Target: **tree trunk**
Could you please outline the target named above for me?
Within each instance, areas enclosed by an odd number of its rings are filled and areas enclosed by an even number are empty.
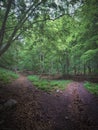
[[[84,66],[83,70],[84,72],[84,76],[86,73],[86,67],[84,63],[84,65],[83,68]]]

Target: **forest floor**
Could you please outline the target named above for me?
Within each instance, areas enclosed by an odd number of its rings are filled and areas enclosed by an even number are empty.
[[[54,92],[51,94],[42,91],[33,86],[31,82],[27,80],[26,76],[21,76],[10,85],[4,87],[0,87],[0,102],[1,106],[6,100],[13,99],[18,102],[14,108],[8,108],[0,109],[0,130],[98,130],[98,97],[96,97],[90,93],[83,87],[83,83],[81,82],[73,82],[68,85],[66,90],[58,92]]]

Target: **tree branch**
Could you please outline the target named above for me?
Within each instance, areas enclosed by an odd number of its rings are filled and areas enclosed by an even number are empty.
[[[11,35],[9,38],[8,42],[6,43],[6,45],[0,50],[0,57],[9,47],[11,45],[12,42],[14,37],[19,29],[22,28],[23,25],[28,18],[31,14],[42,2],[40,2],[39,3],[35,5],[35,8],[32,7],[34,6],[34,4],[31,5],[30,8],[25,13],[21,19],[15,27]],[[29,11],[32,9],[32,11],[29,13]],[[27,14],[29,15],[26,17]],[[12,0],[9,0],[12,1]],[[33,8],[33,9],[32,8]],[[29,14],[28,13],[29,13]],[[8,16],[8,15],[7,16]]]
[[[5,14],[4,18],[1,29],[0,30],[0,44],[1,46],[3,41],[5,29],[6,25],[6,23],[10,9],[11,9],[12,0],[9,0]]]

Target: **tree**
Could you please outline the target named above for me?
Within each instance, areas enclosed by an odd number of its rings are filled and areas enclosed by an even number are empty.
[[[83,68],[87,69],[86,68],[88,69],[87,72],[90,73],[94,74],[96,70],[97,73],[98,71],[98,62],[97,58],[98,52],[98,42],[97,44],[98,40],[98,7],[97,9],[98,1],[96,0],[92,0],[90,1],[86,0],[83,5],[82,8],[81,12],[80,13],[80,18],[79,16],[81,23],[80,28],[81,30],[79,34],[81,35],[78,38],[78,42],[80,42],[81,46],[82,54],[80,55],[82,63],[83,63],[85,67]]]
[[[0,56],[4,53],[15,40],[18,39],[22,38],[21,34],[25,31],[31,28],[32,26],[32,24],[42,21],[48,20],[51,19],[55,19],[59,17],[60,17],[65,14],[67,9],[66,4],[69,1],[65,1],[65,2],[61,0],[59,2],[51,0],[47,1],[48,0],[27,0],[29,1],[23,0],[20,1],[16,0],[12,1],[14,0],[5,1],[1,0],[0,5],[0,13],[1,11],[0,18],[1,19],[0,26]],[[40,16],[42,15],[45,16],[40,18],[42,19],[36,20]]]
[[[38,73],[47,73],[51,74],[58,73],[62,74],[66,76],[66,75],[75,74],[73,75],[82,74],[86,75],[89,74],[96,74],[98,71],[98,62],[97,58],[98,52],[98,19],[97,14],[98,16],[98,11],[97,6],[98,2],[95,0],[88,1],[88,0],[78,2],[78,0],[74,1],[58,1],[61,3],[57,3],[57,1],[34,1],[30,4],[24,0],[20,2],[19,1],[12,3],[11,9],[9,13],[9,17],[7,18],[6,25],[3,25],[3,19],[1,20],[0,25],[1,27],[5,26],[6,31],[2,32],[2,36],[0,36],[2,42],[1,51],[7,44],[14,31],[15,31],[14,37],[12,38],[9,46],[9,50],[2,56],[0,61],[3,61],[3,59],[7,59],[4,61],[8,63],[15,62],[11,65],[14,66],[17,64],[18,68],[23,69],[28,69],[34,71]],[[6,4],[8,2],[2,2],[1,17],[4,18],[5,10]],[[30,8],[33,3],[33,6],[28,15],[27,16],[26,11]],[[13,23],[15,23],[15,27],[11,28]],[[14,30],[16,26],[17,31]],[[21,10],[25,8],[25,11]],[[31,14],[33,8],[33,14]],[[14,51],[14,48],[18,48]],[[17,61],[14,59],[18,59],[18,63]],[[16,6],[18,8],[15,8],[15,4]],[[20,12],[16,11],[20,10]],[[58,5],[61,4],[61,6]],[[12,12],[15,11],[15,13]],[[17,53],[15,53],[18,52],[18,56]]]

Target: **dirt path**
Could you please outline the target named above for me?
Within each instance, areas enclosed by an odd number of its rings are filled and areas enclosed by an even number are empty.
[[[1,87],[0,90],[0,103],[2,104],[3,101],[8,101],[6,100],[12,99],[16,100],[18,102],[16,107],[12,109],[8,109],[0,110],[0,130],[98,130],[98,98],[94,96],[84,89],[83,85],[82,83],[74,82],[68,85],[67,89],[65,91],[57,93],[51,94],[46,93],[37,89],[29,82],[25,76],[20,76],[20,78],[15,81],[10,85],[5,87]]]

